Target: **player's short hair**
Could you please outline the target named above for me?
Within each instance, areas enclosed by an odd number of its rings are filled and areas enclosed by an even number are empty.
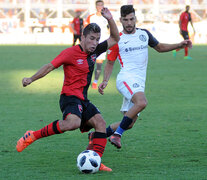
[[[121,17],[125,17],[129,14],[131,13],[135,13],[135,8],[134,10],[133,5],[123,5],[122,7],[121,5],[120,14],[121,12]]]
[[[100,26],[95,23],[91,23],[89,24],[84,28],[83,33],[83,34],[85,37],[92,32],[95,33],[100,33],[101,32],[101,28],[99,27]]]
[[[95,3],[96,6],[98,4],[96,3],[102,2],[104,5],[104,1],[102,0],[97,0]]]

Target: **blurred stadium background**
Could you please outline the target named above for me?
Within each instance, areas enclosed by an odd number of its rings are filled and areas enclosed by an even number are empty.
[[[70,23],[73,19],[77,10],[82,12],[82,17],[85,21],[88,15],[95,12],[95,0],[0,0],[0,44],[72,44],[73,35],[71,30]],[[105,6],[110,9],[119,28],[121,31],[122,28],[119,22],[120,12],[120,6],[126,4],[133,4],[136,10],[137,22],[137,27],[145,28],[151,31],[159,41],[173,43],[182,40],[182,38],[179,34],[178,22],[180,13],[185,10],[185,5],[190,5],[194,26],[196,30],[196,34],[193,34],[193,30],[189,24],[189,29],[191,38],[195,44],[207,44],[207,0],[121,0],[105,0]]]

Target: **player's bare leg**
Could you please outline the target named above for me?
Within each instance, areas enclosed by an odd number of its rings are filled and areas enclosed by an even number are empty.
[[[95,76],[94,80],[92,84],[92,89],[98,89],[98,85],[97,85],[99,77],[100,77],[101,72],[102,68],[103,60],[101,60],[97,59],[96,62]]]
[[[92,132],[89,137],[89,142],[91,141],[91,147],[89,143],[89,146],[88,145],[87,149],[91,149],[98,153],[101,158],[104,152],[107,141],[106,130],[106,124],[104,120],[101,115],[102,114],[97,114],[94,116],[89,120],[87,125],[94,127],[95,131],[96,132]],[[112,171],[112,169],[106,166],[102,163],[99,169],[101,171]]]
[[[121,137],[124,131],[126,131],[130,126],[130,125],[134,126],[132,125],[135,123],[134,119],[140,111],[141,112],[147,105],[147,101],[144,92],[138,92],[134,94],[132,98],[132,101],[134,104],[130,110],[125,113],[125,115],[119,126],[114,133],[109,139],[109,140],[111,143],[112,144],[119,149],[120,147],[121,149]],[[134,123],[133,122],[134,120]]]
[[[57,120],[53,122],[39,130],[35,131],[30,131],[32,130],[27,131],[22,138],[20,138],[17,142],[16,148],[18,152],[21,152],[31,144],[35,141],[41,138],[53,135],[62,133],[66,131],[69,131],[74,130],[80,127],[80,125],[81,121],[79,117],[73,114],[69,114],[65,120]]]

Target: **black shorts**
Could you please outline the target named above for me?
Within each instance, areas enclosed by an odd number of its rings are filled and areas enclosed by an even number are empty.
[[[81,118],[81,124],[80,128],[81,132],[85,132],[89,131],[89,130],[94,127],[88,126],[86,125],[87,121],[97,114],[100,114],[100,112],[96,107],[96,106],[92,104],[89,100],[84,100],[86,101],[81,100],[75,96],[67,96],[63,94],[61,94],[59,102],[60,108],[63,114],[63,120],[65,120],[68,114],[74,114]]]
[[[78,38],[80,42],[81,40],[81,35],[75,35],[74,33],[74,44],[77,40]]]
[[[183,36],[184,40],[189,39],[189,36],[188,31],[183,31],[182,29],[181,34]]]

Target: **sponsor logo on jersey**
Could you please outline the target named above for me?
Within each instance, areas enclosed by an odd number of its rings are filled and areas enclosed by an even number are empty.
[[[133,86],[134,88],[138,88],[140,85],[138,83],[134,83]]]
[[[130,41],[126,41],[126,42],[123,43],[126,44]]]
[[[145,35],[140,35],[139,38],[141,41],[146,42],[147,39]]]
[[[83,64],[84,59],[83,61],[83,59],[78,59],[77,62],[77,64]]]
[[[78,105],[78,108],[81,114],[83,112],[82,105]]]
[[[130,47],[125,49],[125,53],[126,52],[130,51],[131,53],[131,51],[140,50],[147,48],[148,48],[148,45],[143,46],[145,45],[140,45],[142,46],[134,47]]]
[[[108,53],[109,55],[112,51],[113,50],[108,49]]]

